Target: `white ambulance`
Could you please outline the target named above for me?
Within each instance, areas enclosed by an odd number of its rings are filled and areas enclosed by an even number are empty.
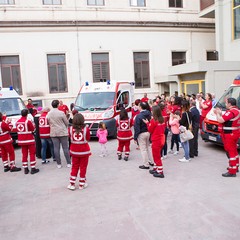
[[[13,126],[12,133],[11,131],[11,135],[14,141],[14,143],[16,143],[17,137],[16,125],[16,121],[21,117],[21,110],[27,107],[25,105],[24,103],[19,95],[12,87],[8,88],[1,88],[0,86],[0,112],[7,117],[8,120],[10,120]]]
[[[134,82],[116,82],[108,80],[106,82],[92,83],[86,82],[81,88],[76,99],[74,109],[78,110],[83,115],[85,119],[85,123],[89,125],[90,131],[91,136],[96,136],[98,125],[101,121],[105,123],[108,131],[108,135],[112,137],[116,138],[117,131],[116,124],[116,119],[120,112],[120,108],[123,107],[128,111],[129,117],[131,117],[131,108],[134,101]]]

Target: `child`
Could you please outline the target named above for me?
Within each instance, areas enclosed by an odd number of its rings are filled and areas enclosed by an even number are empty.
[[[40,171],[38,170],[40,169],[36,169],[36,156],[35,158],[36,148],[35,141],[33,133],[35,131],[35,127],[32,122],[28,119],[27,118],[28,113],[28,109],[23,109],[21,112],[22,117],[16,122],[16,126],[18,134],[18,145],[21,146],[22,150],[22,162],[24,170],[24,173],[27,174],[29,173],[28,164],[28,151],[30,155],[30,158],[31,174],[34,174]]]
[[[178,111],[175,111],[175,114],[171,113],[169,121],[169,125],[171,126],[172,135],[171,142],[171,150],[170,148],[169,153],[173,153],[173,148],[175,142],[176,144],[177,151],[174,152],[174,155],[177,155],[179,152],[179,132],[180,134],[179,125],[180,127],[179,121],[181,117],[180,116],[180,111],[176,110]]]
[[[163,146],[164,148],[165,140],[165,131],[166,125],[159,106],[153,106],[152,109],[153,118],[149,122],[147,119],[143,119],[144,123],[146,123],[148,128],[149,133],[151,134],[152,148],[152,153],[155,165],[153,169],[148,172],[153,175],[155,177],[164,178],[162,162],[161,157],[161,153]]]
[[[105,157],[107,155],[107,151],[106,147],[108,132],[106,128],[106,125],[102,122],[100,122],[98,127],[100,128],[97,131],[96,135],[99,139],[99,142],[101,146],[101,154],[98,156],[102,157]]]
[[[14,149],[12,143],[13,141],[10,134],[11,129],[10,122],[11,121],[4,120],[5,116],[4,117],[0,111],[0,146],[2,158],[2,160],[4,167],[4,172],[8,172],[10,169],[10,172],[14,172],[21,171],[21,168],[17,168],[15,165],[15,154]],[[9,157],[9,161],[8,159]]]
[[[129,119],[127,111],[125,109],[121,109],[119,119],[120,120],[116,121],[117,127],[117,132],[118,146],[117,153],[118,157],[118,161],[122,159],[122,153],[125,146],[125,155],[124,160],[127,161],[128,161],[129,156],[130,152],[130,142],[133,138],[131,128],[133,124],[133,123],[132,119]]]
[[[88,142],[90,139],[90,131],[88,127],[84,125],[84,118],[82,114],[78,113],[74,115],[73,120],[73,124],[69,129],[69,135],[71,143],[70,148],[70,153],[72,157],[72,166],[70,179],[70,183],[67,188],[70,190],[75,190],[75,184],[77,177],[78,172],[80,169],[80,173],[79,188],[81,190],[87,187],[88,185],[86,181],[86,174],[89,158],[91,154],[90,148]]]

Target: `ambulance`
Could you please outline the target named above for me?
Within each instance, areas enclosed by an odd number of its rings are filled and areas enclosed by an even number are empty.
[[[83,85],[81,87],[75,102],[74,109],[81,113],[85,117],[85,122],[90,128],[90,135],[95,138],[98,127],[99,122],[105,122],[108,132],[108,136],[115,138],[117,135],[116,120],[119,116],[120,110],[123,106],[127,111],[131,118],[131,108],[134,101],[134,82],[116,82],[108,80],[104,82],[92,83],[87,82]]]
[[[234,98],[236,99],[238,108],[240,108],[240,75],[234,79],[233,84],[228,88],[230,89],[226,90],[222,96],[212,109],[209,112],[203,122],[203,124],[201,134],[202,139],[206,141],[207,142],[211,142],[215,143],[219,145],[223,145],[219,130],[219,124],[216,119],[216,115],[214,113],[214,108],[218,108],[222,109],[223,113],[226,111],[226,99],[230,97]],[[239,138],[238,144],[238,148],[240,148],[240,140]]]
[[[13,126],[11,133],[14,143],[18,142],[17,141],[16,121],[21,117],[21,110],[27,107],[25,105],[24,103],[19,95],[12,87],[6,88],[1,88],[0,86],[0,112],[4,115],[5,115],[7,120],[11,121],[11,123]]]

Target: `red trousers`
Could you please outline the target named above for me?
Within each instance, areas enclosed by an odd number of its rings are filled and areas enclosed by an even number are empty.
[[[162,148],[164,147],[164,142],[154,141],[152,141],[152,151],[153,159],[155,164],[154,169],[155,170],[159,173],[162,173],[163,171],[163,167],[161,157]]]
[[[222,133],[221,135],[225,150],[229,159],[229,165],[228,172],[231,174],[236,174],[238,166],[239,166],[239,159],[237,147],[237,143],[239,138],[239,134],[237,131],[232,133],[226,134]]]
[[[200,115],[200,119],[199,128],[202,129],[202,126],[203,120],[206,118]]]
[[[15,166],[15,155],[14,148],[12,144],[13,143],[9,143],[1,145],[0,144],[2,158],[3,164],[4,166],[8,166],[8,160],[10,160],[10,166]]]
[[[21,146],[22,150],[22,160],[23,168],[27,168],[28,166],[28,153],[29,151],[30,159],[30,164],[31,168],[35,168],[36,164],[36,159],[35,155],[36,151],[36,147],[35,144],[31,144],[33,145],[23,145]]]
[[[118,145],[117,154],[120,155],[122,154],[124,147],[125,149],[125,155],[128,156],[129,156],[130,152],[130,144],[131,140],[127,140],[123,141],[124,140],[118,140]]]
[[[89,156],[82,156],[80,157],[72,156],[72,168],[71,172],[70,181],[71,184],[75,184],[76,179],[79,171],[80,169],[80,176],[79,185],[84,185],[84,184],[86,180],[86,175],[87,169],[89,158]]]

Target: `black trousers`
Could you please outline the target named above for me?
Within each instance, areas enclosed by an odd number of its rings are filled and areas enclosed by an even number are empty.
[[[196,128],[193,128],[192,132],[194,136],[194,138],[190,140],[189,141],[190,155],[189,153],[190,157],[198,156],[198,137],[199,127],[194,127]]]

